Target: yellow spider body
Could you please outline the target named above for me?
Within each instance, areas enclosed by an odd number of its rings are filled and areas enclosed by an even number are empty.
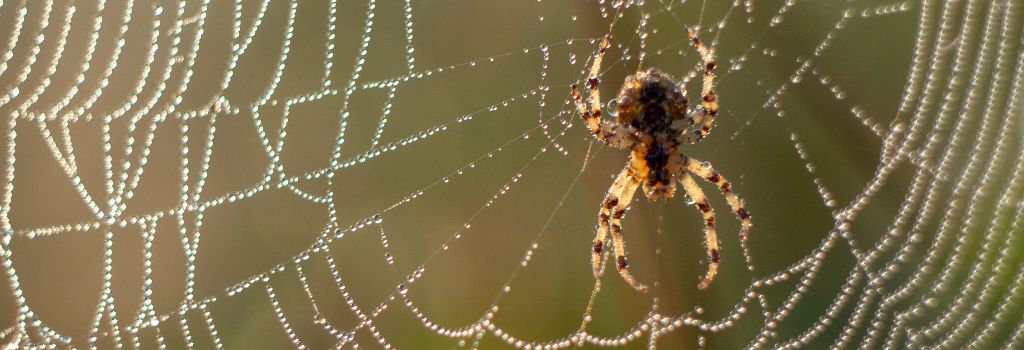
[[[602,59],[610,43],[610,37],[605,37],[593,62],[588,80],[590,92],[589,101],[584,101],[575,84],[571,90],[579,113],[595,137],[613,147],[630,150],[629,160],[609,190],[599,212],[597,232],[592,248],[592,264],[595,277],[600,276],[602,257],[609,231],[614,245],[616,267],[626,282],[638,290],[643,291],[647,288],[636,281],[629,271],[622,234],[621,221],[637,189],[642,186],[645,194],[651,200],[672,198],[676,189],[676,179],[703,215],[709,263],[708,271],[697,288],[703,289],[708,287],[716,275],[720,258],[715,215],[705,195],[690,174],[696,175],[716,185],[741,223],[740,238],[744,242],[753,223],[741,200],[732,190],[731,184],[707,163],[698,161],[683,155],[679,150],[679,146],[699,142],[709,133],[718,110],[718,99],[713,89],[715,65],[712,52],[704,46],[692,31],[688,31],[691,44],[696,48],[702,60],[703,79],[700,105],[690,109],[683,88],[658,69],[651,68],[627,77],[617,97],[614,123],[602,119],[598,75]]]
[[[686,98],[676,86],[672,79],[655,68],[628,77],[623,85],[616,107],[617,125],[633,129],[636,141],[632,148],[630,165],[637,176],[643,180],[644,194],[652,200],[673,198],[675,190],[672,174],[679,170],[677,134],[685,130],[687,103]]]

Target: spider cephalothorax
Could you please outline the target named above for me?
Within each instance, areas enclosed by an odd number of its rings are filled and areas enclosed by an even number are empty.
[[[704,46],[692,31],[688,31],[691,43],[701,56],[703,76],[700,106],[688,107],[684,88],[656,68],[643,70],[627,77],[617,97],[615,109],[616,123],[602,119],[598,75],[602,59],[610,43],[610,36],[604,38],[594,59],[588,80],[590,91],[589,101],[585,102],[574,84],[571,90],[579,113],[597,139],[614,147],[631,150],[627,165],[619,174],[607,194],[599,212],[599,222],[592,249],[592,264],[595,277],[599,277],[606,237],[610,230],[614,244],[616,267],[624,279],[637,290],[646,290],[629,272],[621,230],[621,220],[638,187],[643,186],[645,195],[650,199],[672,198],[675,192],[675,183],[671,180],[677,180],[704,218],[709,265],[707,273],[698,287],[702,289],[708,287],[716,275],[720,258],[716,229],[716,217],[705,195],[690,174],[696,175],[716,185],[741,222],[740,239],[744,242],[752,225],[749,214],[727,180],[712,168],[710,163],[697,161],[682,154],[678,146],[699,142],[709,133],[718,109],[717,96],[713,90],[715,65],[712,52]]]

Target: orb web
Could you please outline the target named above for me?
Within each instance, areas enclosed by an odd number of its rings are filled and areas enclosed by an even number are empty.
[[[1024,193],[1022,1],[850,1],[840,4],[794,1],[595,1],[576,4],[548,1],[503,3],[380,1],[41,1],[11,0],[0,3],[0,107],[6,115],[0,250],[5,282],[3,342],[17,347],[136,348],[583,348],[594,346],[668,348],[1021,348],[1024,344],[1022,238]],[[754,216],[749,263],[741,256],[736,223],[722,215],[723,269],[709,292],[695,289],[703,267],[699,219],[680,198],[659,204],[637,199],[624,222],[636,275],[653,286],[649,294],[638,294],[608,272],[596,281],[589,271],[589,246],[600,198],[627,156],[591,140],[570,100],[569,85],[584,81],[599,39],[611,33],[613,41],[600,76],[608,102],[624,76],[653,65],[680,79],[695,99],[699,59],[686,42],[689,27],[716,52],[721,110],[713,136],[685,151],[728,173]],[[725,200],[710,196],[721,212]]]

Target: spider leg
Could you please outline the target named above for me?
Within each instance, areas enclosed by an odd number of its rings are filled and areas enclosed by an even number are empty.
[[[616,258],[615,262],[618,271],[624,280],[632,287],[638,291],[642,292],[646,292],[647,287],[637,282],[628,269],[628,261],[626,257],[624,240],[622,236],[621,221],[626,209],[632,200],[637,189],[641,184],[640,180],[630,174],[620,194],[617,205],[615,205],[611,215],[610,228],[614,244],[614,251]]]
[[[739,235],[741,242],[745,242],[748,238],[752,223],[749,213],[744,206],[743,200],[738,197],[732,190],[731,183],[713,169],[711,164],[686,157],[683,162],[686,169],[694,174],[703,178],[717,186],[739,220],[741,224]]]
[[[706,289],[713,280],[717,272],[720,259],[719,252],[720,253],[716,230],[716,218],[714,212],[709,203],[706,196],[696,183],[694,179],[687,172],[682,172],[679,180],[687,194],[693,201],[694,205],[701,211],[705,224],[705,237],[709,259],[709,266],[705,276],[698,286],[698,289]]]
[[[595,56],[588,77],[588,84],[590,91],[588,103],[584,102],[577,85],[573,84],[571,90],[577,110],[589,129],[597,139],[617,148],[629,148],[636,142],[627,129],[617,124],[602,120],[600,92],[599,87],[600,81],[598,76],[603,57],[610,44],[610,36],[606,35],[601,42],[598,52]]]
[[[741,224],[739,233],[740,245],[749,271],[754,271],[754,266],[752,260],[752,256],[747,245],[747,241],[752,225],[751,217],[744,205],[743,200],[736,195],[732,190],[731,183],[713,169],[710,163],[702,162],[688,157],[682,156],[685,169],[717,186]]]
[[[702,96],[701,105],[689,116],[694,124],[701,124],[700,128],[692,133],[684,133],[679,135],[677,140],[682,144],[690,144],[698,142],[708,134],[713,126],[714,120],[719,108],[718,104],[717,95],[714,90],[715,72],[715,65],[714,52],[704,45],[692,30],[687,29],[690,42],[697,50],[701,58],[704,70],[704,76],[702,80]]]
[[[619,204],[619,199],[623,190],[633,175],[632,169],[628,166],[619,173],[606,195],[598,214],[598,226],[596,235],[593,242],[592,257],[592,264],[594,277],[598,278],[601,272],[602,258],[606,241],[613,209]]]
[[[596,118],[600,119],[600,107],[601,103],[599,85],[600,82],[598,77],[603,59],[608,47],[610,46],[610,35],[606,35],[602,40],[590,70],[588,78],[588,85],[590,89],[590,96],[589,94],[591,108]]]
[[[626,128],[608,121],[600,120],[600,118],[593,118],[591,112],[587,110],[575,84],[571,90],[575,100],[579,113],[584,119],[595,138],[611,146],[622,149],[629,149],[636,143],[636,139]],[[596,127],[591,126],[591,120],[597,121]],[[596,114],[600,115],[600,110],[597,109]]]

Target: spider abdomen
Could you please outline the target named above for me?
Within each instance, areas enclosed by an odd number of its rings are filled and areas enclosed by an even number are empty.
[[[664,107],[659,103],[646,106],[637,118],[633,119],[631,126],[640,131],[653,136],[659,133],[670,133],[670,127],[673,119],[667,114]]]

